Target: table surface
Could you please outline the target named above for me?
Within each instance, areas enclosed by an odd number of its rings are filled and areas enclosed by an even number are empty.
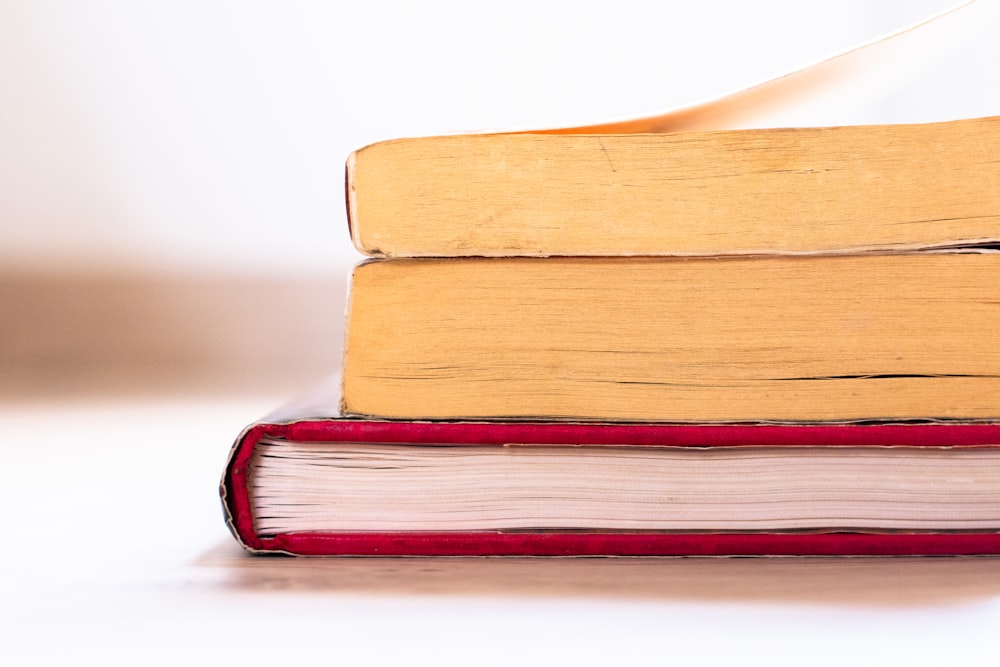
[[[279,397],[139,397],[57,402],[13,402],[0,405],[0,431],[4,437],[0,483],[5,529],[0,656],[15,656],[18,664],[49,663],[58,658],[100,657],[105,664],[208,664],[234,658],[246,664],[315,660],[371,664],[626,664],[648,659],[685,665],[752,664],[995,664],[994,637],[1000,626],[1000,558],[552,559],[304,559],[246,556],[229,536],[223,524],[216,488],[229,445],[244,425],[272,407]]]

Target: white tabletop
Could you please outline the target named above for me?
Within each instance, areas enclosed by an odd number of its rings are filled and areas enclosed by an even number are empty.
[[[14,656],[13,665],[92,656],[109,663],[210,664],[234,658],[247,664],[319,660],[333,664],[635,664],[639,661],[676,664],[995,664],[995,636],[1000,627],[1000,558],[556,559],[305,559],[245,556],[224,528],[216,487],[229,445],[242,426],[272,406],[277,397],[221,398],[217,396],[52,403],[16,403],[0,406],[0,431],[4,437],[0,483],[6,526],[0,656]]]

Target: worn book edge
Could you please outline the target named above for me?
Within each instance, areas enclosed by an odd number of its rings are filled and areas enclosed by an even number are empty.
[[[519,130],[510,133],[541,134],[615,134],[660,133],[694,130],[713,130],[732,129],[739,124],[738,119],[754,108],[779,106],[782,102],[815,86],[820,86],[832,76],[853,66],[860,66],[875,48],[908,33],[931,24],[972,4],[975,0],[968,0],[947,8],[926,18],[827,57],[806,63],[784,73],[712,98],[656,114],[624,120],[615,120],[580,126],[543,129]],[[348,231],[353,244],[360,253],[372,256],[381,256],[379,249],[366,247],[362,241],[359,229],[358,214],[354,191],[356,156],[362,148],[349,154],[345,169],[345,191]],[[506,132],[483,134],[511,134]]]

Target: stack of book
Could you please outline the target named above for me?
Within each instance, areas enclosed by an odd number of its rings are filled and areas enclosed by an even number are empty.
[[[221,489],[230,527],[250,550],[301,554],[462,555],[617,555],[942,554],[1000,553],[1000,117],[921,125],[630,134],[527,133],[406,139],[367,146],[349,158],[347,185],[352,239],[371,259],[354,269],[349,307],[338,409],[308,408],[249,426],[234,446]]]

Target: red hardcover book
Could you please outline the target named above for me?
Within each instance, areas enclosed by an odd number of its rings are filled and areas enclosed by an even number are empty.
[[[244,430],[232,450],[220,488],[227,521],[236,538],[250,551],[310,555],[452,556],[845,555],[943,555],[1000,553],[1000,424],[974,423],[818,424],[806,425],[740,424],[476,423],[380,421],[300,417],[267,419]]]

